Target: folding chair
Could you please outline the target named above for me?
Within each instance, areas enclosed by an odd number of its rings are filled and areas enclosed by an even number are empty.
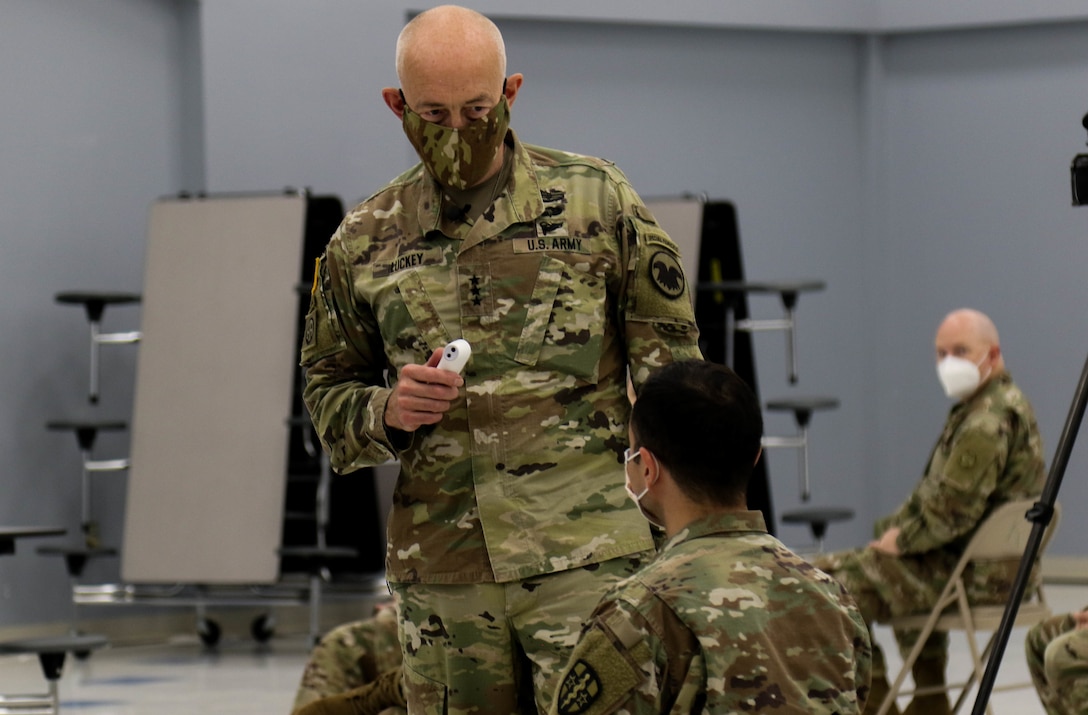
[[[897,629],[920,630],[920,635],[878,711],[878,715],[885,715],[899,696],[961,690],[951,712],[958,712],[972,688],[983,674],[993,641],[993,632],[997,630],[1005,610],[1005,605],[972,605],[968,603],[963,573],[972,562],[1021,559],[1034,524],[1024,516],[1036,503],[1035,498],[1007,502],[1000,506],[984,521],[968,544],[931,613],[890,618],[885,624]],[[951,632],[958,630],[965,632],[973,662],[972,673],[965,682],[948,684],[938,689],[901,690],[906,675],[910,673],[929,635],[935,631]],[[1014,621],[1014,626],[1030,626],[1051,615],[1040,586],[1025,593]],[[1054,515],[1044,534],[1039,553],[1043,553],[1060,520],[1060,506],[1055,504]],[[981,653],[977,639],[977,631],[990,631],[991,635]],[[1031,687],[1030,682],[994,687],[995,691]],[[994,715],[988,705],[987,714]]]

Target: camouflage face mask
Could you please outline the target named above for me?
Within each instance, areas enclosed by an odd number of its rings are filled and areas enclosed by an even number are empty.
[[[503,96],[486,116],[472,121],[462,128],[454,129],[426,121],[405,104],[402,122],[405,134],[416,150],[428,172],[441,184],[452,189],[465,190],[481,182],[491,166],[496,153],[504,139],[509,125],[509,110],[506,100]]]

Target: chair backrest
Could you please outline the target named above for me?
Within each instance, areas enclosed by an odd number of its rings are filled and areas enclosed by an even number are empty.
[[[1026,514],[1036,503],[1037,499],[1022,499],[1004,503],[995,509],[978,529],[965,550],[963,561],[1016,559],[1022,557],[1027,546],[1034,523],[1026,518]],[[1055,503],[1053,516],[1045,531],[1040,547],[1039,554],[1043,553],[1060,520],[1060,505]]]

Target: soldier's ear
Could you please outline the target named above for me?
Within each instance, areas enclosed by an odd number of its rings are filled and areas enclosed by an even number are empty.
[[[509,76],[505,81],[504,92],[508,106],[512,107],[515,101],[524,79],[523,74],[517,73]]]
[[[382,90],[382,96],[385,103],[397,117],[399,119],[403,119],[405,104],[400,88],[387,87]]]

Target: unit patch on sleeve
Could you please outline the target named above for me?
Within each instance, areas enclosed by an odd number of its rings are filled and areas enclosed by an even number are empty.
[[[558,701],[558,710],[561,715],[579,715],[584,712],[597,700],[601,693],[601,682],[595,670],[583,660],[578,659],[570,669],[560,686]]]
[[[651,278],[655,286],[666,296],[673,299],[678,298],[684,294],[685,288],[685,279],[682,267],[676,258],[672,253],[664,251],[654,253],[649,263],[650,267]]]

